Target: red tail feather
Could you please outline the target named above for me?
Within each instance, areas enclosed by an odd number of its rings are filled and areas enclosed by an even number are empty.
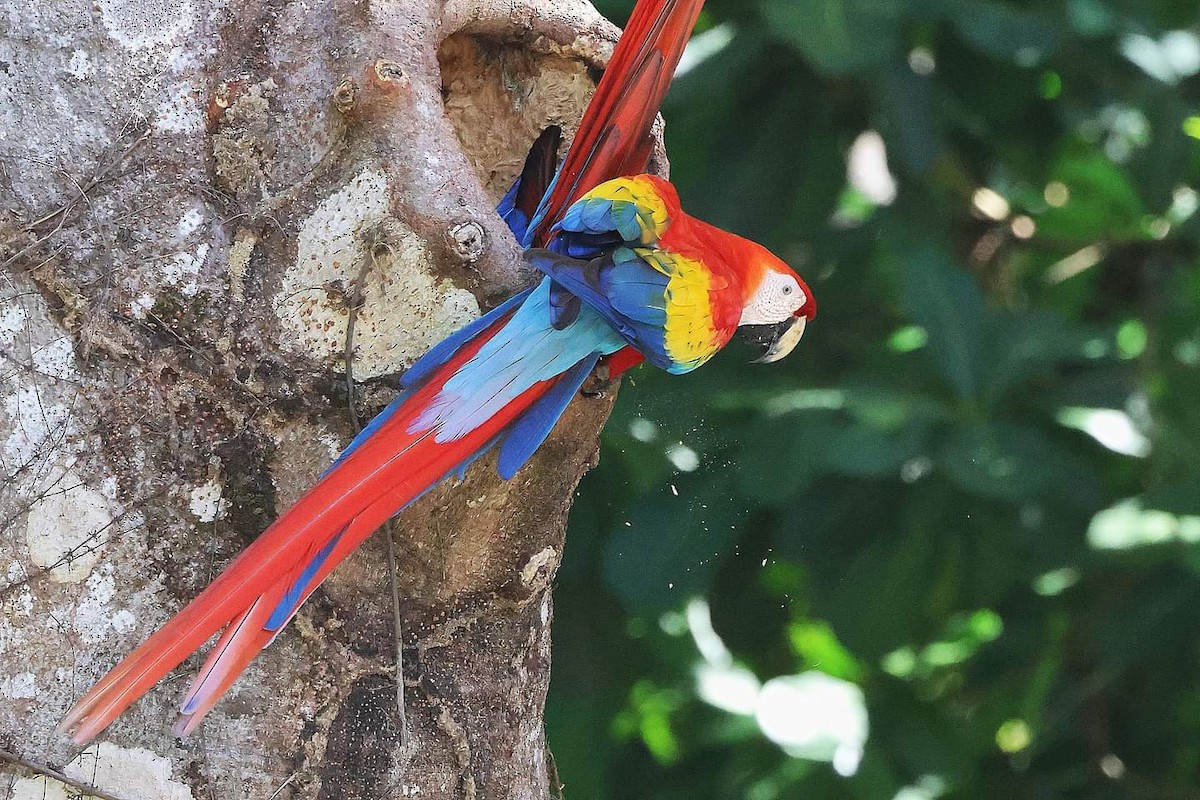
[[[173,729],[178,736],[187,736],[274,635],[262,628],[282,594],[286,584],[281,582],[268,593],[259,597],[241,617],[228,625],[189,688],[181,707],[181,715]],[[82,727],[74,733],[77,738],[86,734]]]
[[[227,628],[189,690],[178,730],[189,732],[275,634],[262,628],[277,604],[315,555],[341,534],[302,594],[305,599],[334,567],[395,512],[477,452],[553,385],[553,381],[537,384],[469,434],[451,442],[437,443],[431,432],[409,434],[408,426],[454,373],[508,320],[505,316],[464,347],[373,435],[293,505],[187,606],[108,673],[76,705],[58,726],[81,744],[90,740],[169,672],[223,628]]]
[[[703,0],[644,0],[637,4],[584,116],[559,173],[558,179],[545,206],[545,213],[534,238],[535,246],[546,246],[550,229],[569,205],[590,189],[612,178],[645,172],[650,152],[649,139],[652,125],[668,89],[676,67],[703,5]]]

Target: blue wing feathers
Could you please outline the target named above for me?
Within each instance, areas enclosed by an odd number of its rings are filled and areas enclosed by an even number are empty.
[[[636,334],[626,319],[615,313],[608,300],[598,287],[589,284],[583,274],[584,268],[588,263],[567,257],[545,250],[528,250],[525,258],[533,266],[548,275],[572,293],[580,297],[585,304],[597,312],[627,340]]]
[[[628,249],[620,248],[612,256],[623,259],[618,263],[586,262],[542,250],[527,251],[526,258],[534,266],[551,277],[601,315],[628,342],[644,352],[653,364],[661,365],[666,357],[662,344],[665,319],[665,288],[669,279],[664,275],[650,269]]]
[[[447,379],[438,395],[411,423],[409,432],[437,428],[436,441],[447,442],[458,438],[494,416],[510,402],[537,383],[557,377],[593,353],[608,354],[621,348],[626,343],[596,311],[584,308],[573,323],[558,331],[551,324],[550,279],[544,279],[498,333],[489,338],[476,354]],[[564,257],[545,251],[531,251],[559,259]]]
[[[585,232],[592,233],[600,232],[613,229],[609,222],[611,209],[611,204],[592,200],[588,200],[581,203],[582,209],[581,217]]]
[[[642,239],[644,231],[644,226],[640,220],[641,214],[640,210],[635,203],[629,202],[615,201],[612,205],[612,218],[617,230],[625,242],[636,242]]]
[[[561,232],[551,244],[551,249],[555,251],[571,257],[587,260],[604,250],[612,248],[623,243],[618,233],[612,231],[598,234],[582,233],[571,233]]]
[[[582,306],[579,297],[557,283],[551,283],[549,300],[552,326],[558,330],[564,329],[578,318]]]
[[[521,186],[521,179],[518,178],[497,206],[496,210],[500,217],[505,221],[519,243],[523,242],[526,237],[529,224],[528,216],[521,209],[516,206],[517,197]]]
[[[643,231],[643,224],[639,221],[642,211],[635,202],[595,197],[581,199],[569,209],[553,230],[558,233],[579,234],[603,236],[605,240],[615,243],[624,242],[637,242],[641,240]]]
[[[664,307],[662,287],[651,284],[631,284],[622,286],[621,291],[614,295],[609,295],[613,309],[625,317],[635,322],[661,330],[666,325],[667,315]]]

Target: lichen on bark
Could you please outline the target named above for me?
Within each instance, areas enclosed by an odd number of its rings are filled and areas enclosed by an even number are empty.
[[[548,797],[542,712],[549,671],[550,585],[561,555],[565,517],[577,480],[595,460],[597,435],[612,398],[576,402],[538,457],[511,482],[501,483],[487,458],[460,484],[438,488],[396,521],[409,730],[402,748],[395,697],[390,587],[379,535],[341,567],[189,740],[169,733],[185,670],[174,673],[82,753],[52,732],[54,723],[87,686],[194,594],[321,471],[352,433],[348,400],[366,417],[394,395],[391,378],[438,338],[529,280],[518,249],[492,209],[540,127],[552,122],[573,130],[616,33],[584,0],[329,0],[301,4],[280,0],[67,0],[21,4],[0,47],[0,335],[0,748],[126,797]],[[0,764],[14,797],[55,796],[64,786],[20,766]],[[353,302],[356,325],[352,358],[359,383],[353,399],[344,390],[345,333]]]

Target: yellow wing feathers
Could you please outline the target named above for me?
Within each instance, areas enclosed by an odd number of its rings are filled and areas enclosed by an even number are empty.
[[[714,275],[700,262],[680,255],[649,248],[634,248],[637,255],[654,269],[669,278],[664,295],[665,323],[663,327],[664,348],[672,360],[682,366],[693,368],[707,360],[724,344],[714,324],[711,291],[723,288],[726,282]]]
[[[585,201],[600,201],[610,206],[609,213],[616,217],[626,216],[617,212],[618,208],[623,208],[640,231],[640,235],[632,239],[626,235],[632,231],[618,229],[628,242],[646,245],[654,244],[663,235],[670,221],[670,214],[667,201],[663,198],[650,176],[636,176],[614,179],[601,184],[584,196]]]

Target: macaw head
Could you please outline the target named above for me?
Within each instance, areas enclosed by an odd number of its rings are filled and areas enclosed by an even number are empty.
[[[746,241],[744,261],[749,267],[747,279],[743,286],[744,303],[738,331],[752,343],[766,348],[766,352],[754,363],[771,363],[786,357],[800,341],[808,321],[816,316],[816,303],[811,291],[802,278],[784,262],[759,245]]]

